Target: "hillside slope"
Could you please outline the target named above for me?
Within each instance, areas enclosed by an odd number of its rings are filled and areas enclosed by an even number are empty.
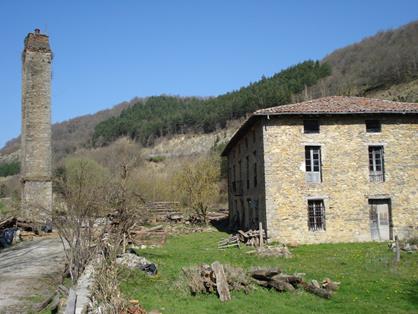
[[[299,76],[288,77],[285,70],[268,78],[264,78],[237,91],[209,99],[191,98],[192,102],[174,98],[178,104],[178,109],[170,107],[170,102],[163,105],[169,96],[153,97],[152,104],[144,113],[142,108],[147,99],[137,99],[117,105],[113,108],[90,115],[78,117],[53,126],[53,146],[56,160],[83,147],[90,147],[93,142],[103,136],[98,130],[111,131],[106,139],[98,144],[109,143],[121,136],[129,136],[149,146],[148,154],[170,155],[168,148],[164,143],[163,137],[171,138],[170,142],[179,145],[186,139],[197,143],[201,133],[219,133],[219,129],[226,128],[226,134],[231,134],[234,128],[230,122],[239,117],[243,117],[257,108],[331,95],[353,95],[404,101],[418,102],[418,20],[399,28],[379,33],[354,44],[334,51],[319,62],[331,66],[331,73],[315,64],[310,71],[300,71]],[[0,163],[18,158],[19,140],[14,138],[0,152]],[[159,118],[150,123],[142,123],[152,111],[157,112]],[[202,136],[202,142],[208,138],[212,141],[213,136]],[[134,110],[124,110],[133,107],[137,104]],[[134,113],[128,120],[128,113]],[[287,85],[283,85],[284,80]]]
[[[125,109],[130,106],[132,102],[136,102],[137,98],[129,102],[124,102],[113,107],[113,108],[100,111],[94,114],[86,115],[78,117],[59,123],[53,124],[52,129],[52,134],[54,157],[58,159],[84,146],[88,146],[96,125],[102,121],[106,120],[113,116],[117,116]],[[0,151],[0,162],[8,162],[12,160],[16,160],[19,156],[18,151],[20,147],[20,137],[8,141]]]
[[[309,98],[315,98],[332,95],[345,95],[387,98],[391,100],[418,102],[418,86],[416,80],[418,76],[418,21],[414,21],[399,28],[378,33],[359,42],[334,51],[321,61],[330,65],[332,69],[332,74],[309,88]],[[386,90],[391,90],[390,93],[381,93]]]

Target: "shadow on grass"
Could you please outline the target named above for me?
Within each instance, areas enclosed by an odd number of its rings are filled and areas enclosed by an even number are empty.
[[[233,228],[229,225],[229,220],[227,216],[226,218],[218,220],[214,220],[209,223],[218,230],[218,231],[223,232],[230,234],[233,234],[237,232],[238,230],[239,229]]]

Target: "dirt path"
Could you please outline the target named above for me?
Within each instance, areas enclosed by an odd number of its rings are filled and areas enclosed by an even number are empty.
[[[6,250],[0,251],[0,313],[28,313],[32,304],[40,302],[50,293],[55,289],[63,269],[64,263],[64,254],[61,242],[58,238],[48,238],[22,242]]]

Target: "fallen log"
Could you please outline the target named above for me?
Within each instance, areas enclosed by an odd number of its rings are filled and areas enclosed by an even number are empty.
[[[313,284],[303,283],[302,285],[305,290],[306,291],[310,293],[314,294],[318,296],[326,299],[330,299],[332,294],[331,292],[327,290],[322,288],[318,288]]]
[[[273,288],[280,292],[286,291],[289,292],[293,292],[295,289],[295,287],[289,283],[283,280],[278,280],[277,278],[269,281],[267,282],[268,286]]]
[[[276,275],[271,278],[271,280],[274,280],[283,281],[290,284],[296,288],[297,288],[297,286],[303,282],[302,278],[297,276],[280,273],[281,274]]]
[[[272,277],[277,275],[281,273],[281,270],[279,269],[260,269],[256,270],[253,270],[250,274],[252,278],[259,280],[265,281],[269,281]]]

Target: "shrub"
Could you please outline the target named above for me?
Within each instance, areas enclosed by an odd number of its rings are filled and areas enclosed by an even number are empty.
[[[18,161],[14,161],[12,162],[5,162],[0,164],[0,177],[5,177],[13,175],[20,173],[20,164]]]

